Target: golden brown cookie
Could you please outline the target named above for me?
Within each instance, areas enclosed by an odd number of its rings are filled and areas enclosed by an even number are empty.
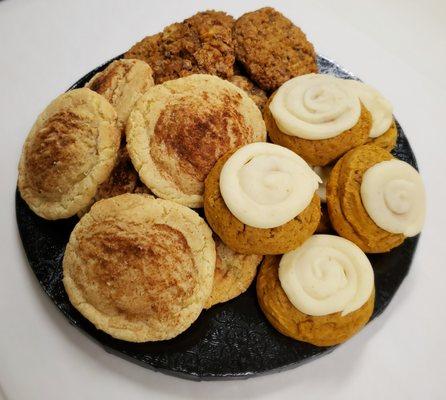
[[[275,228],[263,229],[245,225],[232,214],[226,205],[220,191],[219,179],[221,171],[225,162],[234,152],[230,152],[219,159],[205,180],[204,209],[207,221],[214,231],[228,247],[239,253],[264,255],[269,254],[281,254],[296,248],[310,236],[314,233],[319,222],[320,216],[320,200],[316,194],[307,208],[292,220]]]
[[[262,259],[262,256],[254,255],[244,255],[235,252],[228,247],[214,234],[214,239],[216,247],[216,262],[212,292],[205,305],[205,308],[209,308],[216,304],[228,301],[238,296],[246,291],[256,276],[257,268]]]
[[[343,316],[340,312],[323,316],[311,316],[303,313],[293,306],[286,295],[281,285],[278,275],[278,269],[280,260],[280,256],[267,256],[262,263],[257,279],[257,295],[260,307],[270,323],[281,333],[294,339],[310,343],[319,346],[332,346],[346,341],[361,329],[371,317],[374,307],[375,292],[360,309]]]
[[[148,64],[140,60],[132,59],[122,59],[114,61],[103,70],[95,75],[85,86],[105,97],[116,110],[118,118],[118,124],[121,129],[125,127],[128,117],[134,105],[141,95],[147,91],[154,83],[152,76],[152,70]]]
[[[86,207],[77,213],[79,217],[85,214],[90,208],[92,204],[100,200],[116,196],[121,194],[139,192],[137,189],[137,185],[139,180],[137,171],[134,168],[127,151],[124,138],[121,142],[121,146],[119,150],[115,165],[108,179],[99,186],[96,193],[89,206]]]
[[[388,130],[381,135],[375,138],[369,138],[366,144],[370,144],[375,145],[384,149],[388,151],[392,151],[396,145],[397,138],[398,134],[395,121],[391,125]]]
[[[326,203],[321,202],[321,217],[315,233],[328,233],[332,231],[333,229],[329,218],[328,211]]]
[[[259,108],[262,111],[268,99],[266,93],[246,77],[241,75],[234,75],[228,80],[232,83],[245,91],[249,96],[256,104]]]
[[[212,289],[215,264],[215,247],[211,231],[203,219],[196,213],[188,208],[166,200],[156,199],[146,195],[125,194],[97,202],[74,228],[65,252],[63,263],[63,282],[71,303],[79,311],[98,328],[116,338],[134,342],[156,341],[173,338],[188,328],[199,315]]]
[[[314,140],[303,139],[296,136],[289,135],[281,131],[277,125],[271,112],[269,106],[275,94],[273,94],[264,108],[263,113],[264,120],[267,128],[268,135],[272,142],[288,148],[296,153],[313,166],[324,166],[336,160],[349,150],[365,143],[368,140],[371,123],[371,118],[370,114],[366,108],[362,106],[359,120],[352,128],[334,137],[328,139]]]
[[[293,77],[318,71],[313,45],[307,39],[304,33],[288,19],[273,8],[267,7],[243,15],[237,20],[234,26],[234,36],[237,61],[241,62],[252,80],[265,90],[270,92],[276,89],[282,84]]]
[[[204,179],[217,160],[228,151],[248,143],[266,140],[266,129],[259,109],[244,91],[229,82],[215,76],[198,74],[166,82],[149,89],[139,100],[129,118],[126,131],[128,150],[133,163],[145,185],[159,197],[169,199],[190,207],[202,207],[203,201]]]
[[[116,160],[120,141],[120,133],[116,123],[116,111],[105,98],[87,88],[71,90],[59,96],[39,115],[25,142],[19,166],[18,186],[22,197],[33,211],[43,218],[52,220],[71,217],[90,203],[99,185],[108,178]]]
[[[223,12],[215,11],[204,11],[196,14],[180,23],[175,23],[167,27],[160,33],[145,38],[133,46],[130,50],[125,53],[125,58],[133,58],[140,59],[148,63],[153,68],[155,83],[158,84],[173,79],[199,73],[217,75],[226,79],[233,75],[233,65],[235,60],[232,30],[234,21],[232,17]]]
[[[379,162],[394,159],[390,153],[379,147],[372,145],[364,145],[351,150],[340,159],[336,164],[330,175],[327,186],[327,202],[330,219],[333,226],[339,235],[350,240],[359,246],[366,253],[380,253],[389,251],[393,248],[398,246],[405,240],[403,235],[388,232],[377,226],[368,214],[362,203],[360,190],[364,172]]]

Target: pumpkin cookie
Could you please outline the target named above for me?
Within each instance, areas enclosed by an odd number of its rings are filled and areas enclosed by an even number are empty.
[[[329,235],[314,235],[299,248],[282,256],[266,256],[262,264],[257,279],[257,295],[260,307],[271,324],[281,333],[294,339],[320,346],[331,346],[344,342],[360,330],[371,317],[374,307],[374,281],[373,270],[367,258],[357,246],[345,239]],[[325,279],[320,278],[321,273]]]
[[[413,236],[420,232],[424,220],[425,208],[425,196],[422,182],[417,172],[408,164],[393,158],[391,154],[379,147],[371,145],[364,145],[350,151],[337,162],[330,175],[327,186],[327,201],[329,214],[332,225],[338,234],[354,242],[364,251],[370,253],[377,253],[386,252],[400,245],[406,236]],[[381,174],[378,180],[377,174]]]
[[[262,259],[262,256],[254,255],[244,255],[235,252],[228,247],[216,236],[214,236],[216,248],[216,262],[212,292],[205,305],[205,308],[209,308],[216,304],[228,301],[238,296],[247,290],[256,276],[257,268]]]
[[[211,231],[203,219],[196,213],[188,208],[166,200],[152,198],[146,195],[125,194],[97,202],[76,226],[71,234],[63,260],[63,282],[70,301],[77,310],[98,328],[116,338],[133,342],[157,341],[173,338],[188,328],[200,314],[212,288],[215,263],[215,247]]]
[[[293,77],[317,71],[316,57],[313,46],[307,39],[304,33],[288,19],[273,8],[267,7],[243,15],[237,20],[234,26],[234,35],[236,55],[238,61],[243,65],[251,79],[263,89],[270,92],[276,89],[282,84]]]
[[[217,75],[225,79],[230,78],[233,74],[233,66],[235,59],[232,29],[234,21],[232,17],[223,12],[213,11],[204,11],[196,14],[181,23],[175,23],[165,28],[162,33],[146,37],[125,53],[125,58],[134,58],[143,60],[151,66],[154,72],[155,83],[159,84],[169,80],[175,79],[193,74],[206,74]]]
[[[291,149],[307,161],[310,165],[319,166],[324,166],[336,160],[349,150],[362,144],[368,140],[371,124],[371,116],[369,112],[361,103],[357,94],[345,84],[345,80],[328,75],[318,74],[310,74],[292,79],[281,86],[277,92],[272,95],[263,112],[268,134],[272,142]]]
[[[134,105],[140,96],[147,91],[148,88],[154,85],[152,74],[152,70],[148,64],[140,60],[132,59],[122,59],[114,61],[103,70],[95,75],[85,86],[105,97],[114,107],[117,113],[118,119],[118,124],[121,130],[124,128],[130,113]]]
[[[395,148],[397,140],[398,133],[395,121],[393,121],[388,130],[379,136],[374,138],[370,137],[365,144],[371,144],[382,148],[390,152]]]
[[[267,143],[256,143],[241,147],[238,151],[228,153],[219,160],[209,174],[205,181],[204,210],[208,223],[227,246],[240,254],[281,254],[297,247],[315,231],[320,218],[320,200],[316,194],[319,178],[303,160],[292,152],[279,146]]]
[[[190,207],[202,207],[203,201],[204,180],[216,161],[225,153],[247,143],[266,140],[266,129],[259,109],[244,91],[229,82],[210,75],[192,75],[187,77],[169,81],[149,89],[137,103],[129,118],[126,131],[128,151],[143,183],[159,197],[169,199]]]
[[[345,83],[351,87],[357,94],[363,104],[371,114],[372,123],[367,143],[373,144],[382,148],[390,152],[395,147],[397,138],[397,131],[395,122],[392,114],[393,108],[390,102],[382,96],[382,94],[372,87],[362,82],[354,80],[345,80]]]
[[[90,204],[100,184],[108,178],[114,166],[118,151],[121,135],[116,123],[117,118],[115,110],[105,98],[87,88],[71,90],[59,96],[39,115],[25,142],[19,165],[18,186],[22,197],[33,211],[43,218],[52,220],[71,217]]]

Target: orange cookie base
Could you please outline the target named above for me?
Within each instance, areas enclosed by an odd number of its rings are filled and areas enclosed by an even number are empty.
[[[312,166],[324,166],[336,160],[345,153],[351,149],[364,144],[368,138],[371,125],[371,115],[365,107],[362,107],[361,114],[358,123],[350,129],[332,138],[319,140],[309,140],[289,135],[281,131],[277,125],[271,112],[269,106],[275,94],[273,94],[264,108],[263,115],[269,137],[273,143],[286,147],[296,153]]]
[[[330,220],[334,228],[339,235],[350,240],[356,244],[366,253],[381,253],[389,251],[393,248],[398,246],[405,240],[403,235],[388,232],[377,226],[369,216],[362,203],[360,191],[363,176],[366,170],[379,162],[393,159],[391,154],[379,147],[371,145],[365,145],[352,150],[345,155],[337,162],[330,175],[327,185],[327,203]]]
[[[320,219],[320,199],[316,194],[307,208],[292,220],[278,227],[267,229],[256,228],[244,224],[233,215],[227,207],[221,195],[219,183],[220,173],[226,160],[231,156],[233,151],[220,158],[206,178],[204,196],[204,209],[207,221],[214,231],[228,247],[239,253],[264,255],[269,254],[282,254],[296,248],[315,232]]]
[[[287,336],[297,340],[310,343],[319,346],[330,346],[342,343],[354,335],[367,323],[371,316],[374,308],[375,293],[374,292],[363,306],[357,310],[344,316],[339,313],[330,314],[325,316],[312,316],[302,313],[292,305],[281,286],[278,274],[280,256],[268,256],[263,260],[257,279],[257,295],[260,307],[269,321],[278,331]]]

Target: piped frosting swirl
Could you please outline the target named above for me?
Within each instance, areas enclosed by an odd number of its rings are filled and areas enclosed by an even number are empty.
[[[390,102],[382,96],[382,94],[372,87],[362,82],[354,80],[345,80],[345,84],[350,86],[354,92],[358,95],[361,101],[371,114],[372,118],[372,124],[369,137],[374,138],[378,137],[385,133],[390,127],[393,121],[393,108]]]
[[[225,202],[232,214],[245,224],[257,228],[273,228],[284,224],[291,220],[304,210],[310,203],[318,186],[320,179],[302,158],[293,152],[283,147],[268,143],[253,143],[240,148],[227,160],[220,174],[220,191]]]
[[[353,127],[359,120],[361,113],[361,104],[358,96],[351,86],[345,84],[345,80],[330,75],[320,74],[308,74],[291,79],[283,84],[276,93],[270,105],[270,110],[280,130],[289,135],[310,140],[318,140],[332,138]]]
[[[374,165],[365,172],[363,178],[361,185],[361,198],[365,208],[372,220],[381,228],[392,233],[401,233],[408,237],[415,236],[421,231],[425,218],[426,202],[424,185],[418,172],[410,165],[400,160],[393,159],[388,161],[383,161]]]
[[[358,246],[346,239],[332,235],[314,235],[297,249],[283,255],[279,267],[279,278],[282,287],[291,303],[300,311],[306,314],[314,316],[321,316],[339,312],[344,316],[362,307],[372,294],[374,283],[374,273],[369,260]]]

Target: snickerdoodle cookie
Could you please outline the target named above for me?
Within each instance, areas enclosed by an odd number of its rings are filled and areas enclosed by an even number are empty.
[[[247,143],[266,140],[266,129],[259,109],[244,91],[229,82],[215,76],[198,74],[166,82],[149,89],[139,100],[129,118],[126,131],[128,151],[142,181],[158,196],[191,207],[201,207],[203,203],[204,180],[216,161],[225,153]]]
[[[254,143],[227,154],[218,161],[205,180],[204,209],[208,223],[227,246],[237,252],[244,254],[281,254],[297,247],[315,231],[320,218],[320,199],[315,193],[318,186],[319,178],[303,160],[288,149],[268,143]]]
[[[288,19],[273,8],[267,7],[243,15],[237,20],[234,26],[234,35],[236,55],[237,60],[243,65],[251,79],[258,84],[261,88],[270,92],[275,90],[286,81],[295,76],[317,72],[316,56],[313,46],[307,39],[304,33]]]
[[[257,295],[260,307],[271,324],[283,334],[297,340],[311,343],[318,346],[331,346],[344,342],[360,330],[371,317],[374,307],[374,276],[372,266],[363,252],[355,245],[344,238],[328,235],[314,235],[306,241],[297,249],[282,256],[266,256],[262,264],[257,279]]]
[[[121,129],[124,128],[131,110],[136,102],[142,94],[146,92],[148,88],[154,85],[152,74],[152,70],[148,64],[140,60],[132,59],[121,59],[114,61],[103,70],[95,75],[85,86],[105,97],[116,110],[118,118],[118,124]]]
[[[364,251],[370,253],[377,253],[386,252],[399,245],[403,242],[405,237],[413,236],[419,233],[423,224],[425,212],[425,194],[423,184],[419,175],[413,167],[402,161],[394,159],[390,153],[379,147],[372,145],[364,145],[350,151],[337,162],[330,175],[327,186],[327,202],[330,219],[333,226],[337,233],[355,243]]]
[[[135,193],[141,191],[136,187],[140,184],[137,171],[134,168],[127,151],[124,138],[123,137],[115,164],[107,180],[99,186],[94,197],[91,201],[91,204],[78,212],[77,215],[80,217],[86,213],[94,202],[111,197],[127,193]]]
[[[215,235],[214,239],[216,247],[216,262],[212,292],[205,305],[205,308],[209,308],[216,304],[228,301],[238,296],[247,290],[256,276],[257,268],[262,259],[262,256],[256,255],[247,255],[236,253],[228,247]]]
[[[210,228],[196,213],[188,208],[169,201],[138,194],[126,194],[96,202],[91,209],[74,228],[65,252],[63,263],[63,282],[71,303],[98,328],[116,338],[134,342],[155,341],[173,338],[188,328],[200,314],[212,290],[215,262],[215,246]]]
[[[121,136],[118,128],[116,111],[104,97],[86,88],[71,90],[59,96],[39,115],[26,140],[23,148],[19,166],[18,186],[22,197],[33,211],[43,218],[52,220],[71,217],[90,203],[99,185],[108,178],[116,160]]]

